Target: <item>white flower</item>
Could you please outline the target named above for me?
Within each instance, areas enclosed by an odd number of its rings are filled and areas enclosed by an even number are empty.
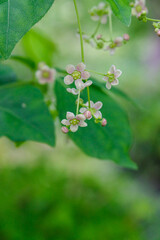
[[[118,85],[119,83],[118,77],[120,77],[122,73],[121,70],[117,69],[116,68],[113,64],[110,69],[103,79],[104,80],[106,81],[106,88],[111,89],[111,86],[114,85]]]
[[[107,4],[103,2],[100,2],[98,6],[94,6],[89,12],[90,15],[92,20],[95,21],[99,21],[102,23],[100,24],[105,24],[107,23],[107,19],[109,12]]]
[[[81,63],[79,64],[75,67],[76,66],[69,64],[71,65],[67,65],[66,70],[68,74],[64,79],[64,83],[67,85],[69,85],[73,83],[75,81],[76,84],[78,81],[87,80],[90,76],[89,72],[84,69],[86,69],[86,65],[83,63]]]
[[[110,55],[114,55],[116,48],[122,46],[123,42],[123,38],[122,37],[118,37],[108,45],[104,50],[108,50],[110,53]]]
[[[88,43],[91,47],[95,48],[96,47],[96,43],[94,39],[91,37],[85,34],[82,34],[82,39],[83,37],[84,42]],[[76,37],[79,37],[80,38],[79,30],[76,35],[78,36]]]
[[[84,103],[85,107],[82,107],[80,110],[81,113],[85,114],[85,112],[89,110],[96,119],[100,119],[102,118],[102,114],[99,110],[101,109],[103,105],[102,102],[99,101],[95,103],[92,101],[90,101],[90,106],[89,108],[89,103],[88,101],[85,105]],[[88,117],[89,121],[92,117],[92,116],[89,118]]]
[[[36,77],[38,80],[40,84],[44,84],[49,83],[54,81],[56,76],[56,70],[54,69],[49,68],[48,66],[43,63],[40,63],[39,66],[39,70],[36,71]]]
[[[60,122],[64,125],[68,127],[70,127],[70,131],[72,132],[76,132],[78,129],[78,127],[86,127],[87,125],[87,123],[85,121],[86,119],[84,115],[83,114],[79,114],[75,116],[72,112],[67,112],[66,117],[66,119],[64,119]]]
[[[136,0],[133,8],[132,9],[132,15],[137,17],[138,18],[144,13],[148,13],[148,9],[147,9],[145,0]]]
[[[93,82],[90,80],[86,81],[88,82],[84,82],[81,80],[77,81],[76,80],[75,86],[76,84],[76,88],[67,88],[67,90],[68,92],[73,94],[74,95],[78,95],[79,93],[79,91],[81,91],[85,88],[91,86]]]

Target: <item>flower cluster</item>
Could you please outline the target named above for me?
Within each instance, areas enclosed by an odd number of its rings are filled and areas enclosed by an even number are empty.
[[[86,72],[86,67],[84,63],[81,63],[76,66],[76,67],[73,65],[67,65],[66,70],[68,74],[64,79],[64,83],[67,85],[71,85],[69,84],[75,83],[75,87],[77,88],[67,88],[67,90],[70,94],[71,93],[75,95],[78,95],[80,91],[81,91],[85,88],[90,86],[92,83],[92,81],[90,80],[88,80],[90,76],[90,74],[87,70]]]
[[[99,101],[95,103],[93,101],[89,100],[88,102],[84,103],[83,99],[80,98],[80,94],[82,90],[86,87],[89,88],[89,87],[92,83],[92,81],[87,79],[91,78],[90,77],[90,73],[86,69],[86,65],[83,63],[81,63],[76,66],[72,65],[67,65],[66,70],[68,74],[64,78],[64,82],[66,85],[75,84],[76,88],[67,88],[67,91],[75,95],[78,95],[78,99],[76,100],[77,108],[76,116],[75,114],[71,112],[67,112],[66,117],[66,119],[64,119],[60,122],[64,125],[62,128],[62,132],[65,133],[71,132],[75,132],[77,131],[79,127],[87,127],[87,123],[84,121],[94,118],[95,123],[100,123],[103,127],[107,125],[107,121],[106,119],[102,117],[102,114],[100,110],[101,109],[103,105],[101,101]],[[103,75],[103,79],[106,83],[106,87],[107,89],[111,89],[111,85],[112,86],[120,84],[118,78],[121,76],[122,72],[113,65],[112,65],[108,72],[105,74],[98,73],[101,75]],[[81,107],[80,109],[78,108]]]
[[[130,36],[128,34],[124,34],[123,37],[118,37],[114,40],[109,43],[110,44],[106,46],[104,50],[109,51],[110,53],[110,55],[114,55],[114,54],[116,50],[116,48],[121,47],[124,43],[125,45],[128,40],[129,42]]]
[[[107,18],[109,14],[109,11],[108,4],[103,2],[100,2],[98,6],[94,6],[89,12],[90,15],[92,20],[94,21],[98,21],[102,24],[106,24],[107,22]]]
[[[155,31],[160,38],[160,22],[153,22],[153,25],[155,29]]]
[[[147,9],[145,0],[136,0],[134,4],[133,2],[130,4],[132,8],[132,15],[137,17],[138,18],[143,17],[141,16],[145,17],[148,12],[148,9]]]
[[[118,37],[113,40],[107,40],[100,34],[94,37],[92,36],[90,37],[85,34],[82,35],[84,42],[85,42],[90,45],[90,46],[99,50],[109,51],[110,53],[110,55],[114,55],[116,48],[123,46],[125,44],[130,40],[130,36],[128,34],[124,34],[123,37]]]
[[[41,83],[42,85],[45,84],[50,83],[54,81],[56,76],[56,70],[48,67],[45,63],[41,62],[43,63],[39,63],[38,70],[36,72],[36,77],[40,85]]]
[[[102,118],[102,114],[99,110],[101,109],[103,104],[99,101],[100,102],[93,103],[93,101],[90,101],[90,105],[88,102],[85,104],[83,104],[83,100],[81,98],[81,102],[80,114],[75,114],[71,112],[67,112],[66,117],[66,119],[63,119],[61,122],[64,126],[61,128],[63,133],[74,132],[76,132],[77,131],[79,127],[86,127],[89,125],[84,121],[89,120],[93,117],[95,119],[95,123],[101,123],[101,124],[103,127],[107,125],[107,120],[104,118]]]
[[[109,51],[112,56],[115,52],[116,47],[120,47],[128,42],[130,38],[128,34],[124,34],[124,36],[122,37],[118,37],[113,40],[112,35],[112,11],[110,6],[108,3],[101,2],[98,6],[94,6],[89,12],[93,21],[98,21],[98,24],[94,32],[89,36],[85,33],[83,31],[82,36],[82,37],[84,41],[85,42],[94,48],[100,50],[105,50],[103,51],[109,50]],[[110,38],[111,39],[106,39],[102,34],[98,34],[99,29],[101,24],[106,24],[107,22],[107,18],[109,18]],[[77,36],[79,37],[80,36],[79,29],[77,32]]]

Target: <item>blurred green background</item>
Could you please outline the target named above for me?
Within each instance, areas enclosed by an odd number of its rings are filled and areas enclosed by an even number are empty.
[[[120,168],[110,161],[102,161],[85,156],[69,139],[60,132],[60,122],[56,120],[57,130],[57,146],[53,149],[45,145],[31,142],[23,144],[19,149],[10,141],[5,138],[0,139],[0,240],[7,240],[63,240],[151,240],[160,240],[160,230],[159,226],[160,218],[160,103],[160,88],[159,84],[160,78],[160,40],[155,34],[151,23],[142,23],[133,17],[131,27],[127,28],[114,18],[114,36],[120,36],[124,33],[129,33],[131,37],[130,43],[117,50],[116,55],[110,56],[107,52],[95,50],[89,46],[85,45],[86,62],[89,69],[106,72],[113,63],[124,72],[118,87],[128,94],[136,102],[139,107],[135,107],[131,103],[116,99],[127,111],[133,133],[133,145],[131,151],[131,157],[138,165],[140,169],[136,172]],[[51,66],[64,68],[69,63],[75,64],[80,62],[80,51],[79,40],[76,36],[77,26],[73,3],[69,0],[60,0],[55,2],[53,6],[47,14],[20,42],[16,47],[13,54],[29,57],[37,62],[44,61]],[[98,4],[99,0],[80,0],[79,5],[83,31],[91,34],[96,24],[89,19],[88,11],[94,4]],[[26,81],[32,77],[32,73],[26,66],[8,59],[4,64],[12,66],[19,79]],[[156,1],[147,1],[150,17],[159,17],[160,2]],[[104,26],[99,31],[107,37],[108,33],[108,27]]]

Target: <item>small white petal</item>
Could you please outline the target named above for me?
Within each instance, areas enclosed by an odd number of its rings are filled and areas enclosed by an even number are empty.
[[[47,65],[43,65],[41,69],[43,71],[50,71],[50,69]]]
[[[113,85],[118,85],[119,84],[119,80],[117,79],[116,79],[110,84]]]
[[[76,88],[82,90],[80,89],[84,89],[85,86],[82,80],[80,79],[79,79],[75,81]]]
[[[107,81],[108,81],[108,77],[106,76],[104,76],[102,80]]]
[[[95,103],[93,107],[94,108],[98,110],[102,108],[103,105],[102,102],[99,101]]]
[[[79,90],[78,90],[74,88],[67,88],[67,90],[66,88],[67,92],[72,93],[74,95],[78,95],[79,94]]]
[[[90,78],[90,73],[87,71],[82,71],[81,75],[82,79],[86,80]]]
[[[64,83],[67,85],[68,85],[72,84],[74,80],[72,76],[71,75],[67,75],[64,79]]]
[[[85,84],[84,82],[85,87],[87,87],[91,86],[93,82],[90,80],[88,80]]]
[[[121,37],[117,37],[114,41],[117,47],[118,47],[122,46],[123,38]]]
[[[81,63],[76,66],[77,71],[82,72],[85,70],[86,66],[84,63]]]
[[[66,66],[66,69],[67,73],[72,74],[75,70],[75,66],[70,64]]]
[[[83,113],[88,109],[83,107],[81,108],[80,109],[80,113]]]
[[[83,121],[81,121],[77,124],[81,127],[87,127],[87,123]]]
[[[86,117],[82,114],[78,114],[76,117],[77,120],[86,120]]]
[[[110,54],[111,56],[115,54],[115,49],[117,48],[110,48],[109,52],[110,50]]]
[[[68,120],[71,120],[75,118],[75,115],[71,112],[67,112],[66,117]]]
[[[107,15],[103,15],[101,18],[101,24],[106,24],[107,22]]]
[[[109,71],[111,74],[115,74],[116,69],[115,65],[112,65]]]
[[[96,47],[96,43],[95,40],[91,39],[90,40],[89,42],[90,44],[94,49]]]
[[[116,70],[115,74],[115,78],[117,78],[121,76],[122,72],[121,70]]]
[[[111,83],[107,81],[106,86],[106,88],[110,90],[111,88]]]
[[[99,20],[99,16],[97,15],[93,15],[95,16],[91,16],[91,19],[94,21],[98,21]]]
[[[98,9],[100,10],[104,8],[105,7],[105,3],[104,2],[100,2],[98,5]]]
[[[72,132],[76,132],[78,129],[78,125],[72,125],[71,124],[70,129]]]
[[[98,111],[94,114],[95,118],[100,119],[102,118],[102,113],[99,111]]]
[[[70,125],[69,121],[65,119],[64,118],[61,122],[62,124],[67,126]]]
[[[90,107],[93,108],[94,104],[94,102],[92,101],[90,101]],[[88,101],[85,105],[85,106],[89,107],[89,103]]]
[[[40,79],[41,78],[41,74],[42,72],[43,71],[39,70],[38,71],[37,70],[35,74],[37,79]]]

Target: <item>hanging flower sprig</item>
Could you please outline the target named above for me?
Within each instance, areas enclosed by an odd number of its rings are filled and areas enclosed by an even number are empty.
[[[90,15],[92,20],[98,22],[97,26],[94,32],[89,36],[85,33],[83,31],[82,37],[84,41],[85,42],[94,48],[98,49],[99,50],[104,50],[104,51],[108,50],[110,53],[110,55],[114,55],[116,48],[120,47],[127,43],[128,42],[130,38],[128,34],[124,34],[124,36],[122,37],[117,37],[114,39],[113,39],[112,20],[112,11],[109,4],[104,2],[100,2],[97,6],[92,7],[90,11],[89,12]],[[110,35],[110,39],[106,39],[102,34],[98,34],[99,29],[101,25],[108,24],[109,22]],[[79,38],[80,34],[79,29],[77,32],[77,35]]]
[[[140,21],[146,22],[149,21],[153,22],[153,26],[157,35],[160,37],[160,19],[156,19],[147,17],[148,12],[148,8],[146,6],[146,1],[144,0],[136,0],[135,2],[131,2],[130,6],[132,7],[132,15],[137,17]]]

